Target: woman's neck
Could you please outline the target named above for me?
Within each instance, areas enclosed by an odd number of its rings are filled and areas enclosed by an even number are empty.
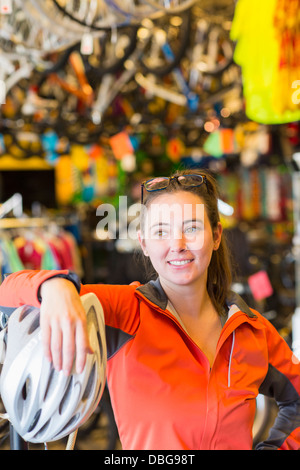
[[[174,285],[165,280],[160,278],[161,284],[169,300],[179,315],[181,314],[188,315],[192,317],[199,317],[203,313],[213,308],[213,305],[207,291],[205,282],[189,285]]]

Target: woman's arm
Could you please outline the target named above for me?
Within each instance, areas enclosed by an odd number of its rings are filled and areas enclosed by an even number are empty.
[[[0,306],[7,307],[18,307],[25,304],[39,307],[41,311],[42,338],[46,355],[50,361],[52,360],[55,368],[70,373],[75,355],[78,372],[84,368],[86,354],[91,350],[87,340],[85,315],[80,300],[80,296],[90,292],[94,293],[101,303],[104,311],[106,327],[108,333],[106,338],[109,355],[113,355],[118,347],[131,335],[135,334],[139,324],[139,299],[134,295],[137,285],[124,286],[106,285],[82,285],[78,277],[73,273],[66,270],[45,270],[40,271],[26,270],[9,275],[0,287]]]
[[[42,336],[42,340],[45,354],[49,361],[52,361],[55,369],[60,370],[62,369],[67,376],[71,371],[74,359],[76,356],[76,372],[81,373],[84,367],[87,353],[92,353],[86,329],[86,315],[84,310],[77,290],[73,283],[66,279],[56,277],[51,279],[44,281],[40,290],[41,299],[40,316]]]
[[[76,369],[81,373],[85,364],[86,355],[90,350],[86,329],[85,314],[79,296],[81,285],[78,277],[73,273],[67,270],[43,270],[39,271],[29,270],[24,270],[8,276],[0,286],[0,305],[8,307],[18,307],[25,304],[40,307],[40,318],[43,343],[46,357],[51,361],[57,370],[63,369],[67,375],[71,372],[74,358],[76,355]]]
[[[0,286],[0,306],[10,307],[14,307],[16,308],[22,305],[29,305],[39,307],[41,299],[40,294],[40,286],[47,280],[56,277],[67,279],[73,283],[79,293],[82,286],[77,275],[68,270],[23,270],[18,272],[13,273],[6,277]]]

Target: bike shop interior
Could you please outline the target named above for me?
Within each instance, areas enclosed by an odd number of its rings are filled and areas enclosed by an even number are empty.
[[[235,262],[234,289],[267,318],[294,349],[300,349],[299,325],[300,291],[299,259],[300,183],[300,99],[299,14],[300,1],[276,0],[234,0],[122,1],[0,0],[0,260],[1,276],[23,269],[72,269],[84,283],[108,283],[127,284],[135,281],[146,282],[146,276],[136,260],[137,241],[120,236],[120,220],[130,223],[130,208],[139,202],[141,182],[154,176],[167,175],[177,168],[207,168],[215,174],[222,191],[222,223],[228,237]],[[107,390],[97,411],[79,432],[77,448],[118,449],[120,445]],[[267,431],[273,418],[274,402],[264,400],[259,406],[254,436],[257,440]],[[117,215],[117,235],[114,239],[99,224],[101,218],[97,209],[102,203],[113,205]],[[1,423],[2,448],[7,448],[8,424]],[[120,207],[120,196],[126,196],[126,204]]]

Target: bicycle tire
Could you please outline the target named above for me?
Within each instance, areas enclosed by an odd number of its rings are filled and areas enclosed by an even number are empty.
[[[140,60],[142,70],[145,73],[153,74],[159,77],[163,77],[171,73],[173,69],[177,67],[180,63],[186,52],[189,44],[190,38],[190,30],[192,18],[191,9],[183,12],[181,16],[182,22],[179,28],[180,33],[176,39],[176,43],[177,47],[175,49],[170,43],[174,57],[172,61],[164,63],[164,65],[160,66],[156,66],[152,67],[148,65],[147,61],[147,57]],[[166,15],[163,20],[169,19],[171,15]],[[151,45],[146,47],[144,57],[147,53],[147,51]]]
[[[96,86],[98,82],[106,74],[115,74],[122,66],[126,60],[135,49],[137,42],[137,35],[138,27],[134,26],[128,26],[125,34],[129,37],[129,42],[124,51],[122,57],[110,60],[106,66],[105,60],[97,67],[93,66],[92,62],[95,57],[92,53],[90,56],[80,54],[83,61],[87,78],[93,81]],[[59,72],[61,70],[65,67],[72,52],[76,51],[80,53],[80,44],[79,42],[69,47],[61,54],[56,63],[52,66],[43,70],[36,69],[35,71],[41,75],[37,86],[40,87],[50,74]],[[102,47],[109,35],[111,30],[109,31],[103,31],[103,37],[97,39],[102,42]],[[104,47],[101,48],[103,51]]]
[[[190,9],[196,2],[198,0],[182,0],[180,4],[176,6],[164,7],[161,6],[158,2],[159,1],[151,0],[145,0],[145,3],[152,7],[158,11],[162,11],[170,15],[176,14],[176,15]]]
[[[211,76],[213,77],[222,75],[230,66],[234,63],[233,56],[234,47],[232,42],[229,37],[222,38],[224,41],[226,46],[223,47],[224,55],[224,60],[220,63],[216,65],[213,69],[209,69],[205,70],[205,69],[202,71],[203,75]],[[215,26],[211,26],[208,35],[212,34],[215,30],[219,29],[219,33],[223,34],[224,32],[222,29]],[[230,47],[230,54],[226,56],[226,53],[229,53],[225,51],[227,46],[228,51]]]
[[[81,27],[77,24],[71,21],[63,21],[61,17],[58,16],[49,3],[46,4],[46,1],[42,2],[35,0],[24,0],[23,8],[26,12],[27,17],[32,21],[37,22],[42,25],[44,31],[50,31],[54,32],[57,37],[68,37],[69,40],[76,41],[80,40],[81,37],[84,32],[84,28]]]
[[[130,16],[129,20],[125,15],[124,19],[120,18],[120,24],[119,22],[111,24],[104,24],[100,26],[99,25],[94,23],[90,24],[88,24],[83,20],[80,19],[73,15],[69,12],[61,5],[56,1],[58,0],[52,0],[57,9],[65,16],[67,17],[76,23],[86,28],[88,28],[88,30],[92,32],[99,31],[105,31],[110,30],[112,26],[116,26],[119,28],[123,27],[127,27],[130,23]]]
[[[34,69],[37,73],[41,74],[41,76],[40,80],[43,80],[48,76],[53,73],[57,73],[60,70],[66,65],[69,58],[72,52],[81,50],[80,49],[80,43],[77,42],[77,43],[69,47],[63,51],[61,55],[55,63],[50,67],[46,69],[41,69],[41,67]]]

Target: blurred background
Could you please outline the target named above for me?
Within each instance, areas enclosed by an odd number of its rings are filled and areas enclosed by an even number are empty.
[[[208,168],[216,175],[220,186],[222,221],[234,258],[234,289],[270,320],[294,349],[300,349],[299,307],[300,303],[299,247],[300,233],[300,37],[299,0],[130,0],[0,0],[0,265],[1,275],[24,269],[72,269],[87,283],[115,283],[146,282],[148,278],[137,258],[138,248],[133,240],[124,240],[118,237],[120,226],[116,225],[116,239],[109,232],[96,230],[101,218],[96,209],[103,203],[113,204],[119,221],[119,196],[127,196],[127,208],[140,201],[140,183],[154,176],[168,175],[177,168]],[[79,435],[78,446],[113,449],[119,446],[108,394],[94,418]],[[272,405],[264,399],[258,409],[255,434],[257,440],[266,431],[272,418]]]

